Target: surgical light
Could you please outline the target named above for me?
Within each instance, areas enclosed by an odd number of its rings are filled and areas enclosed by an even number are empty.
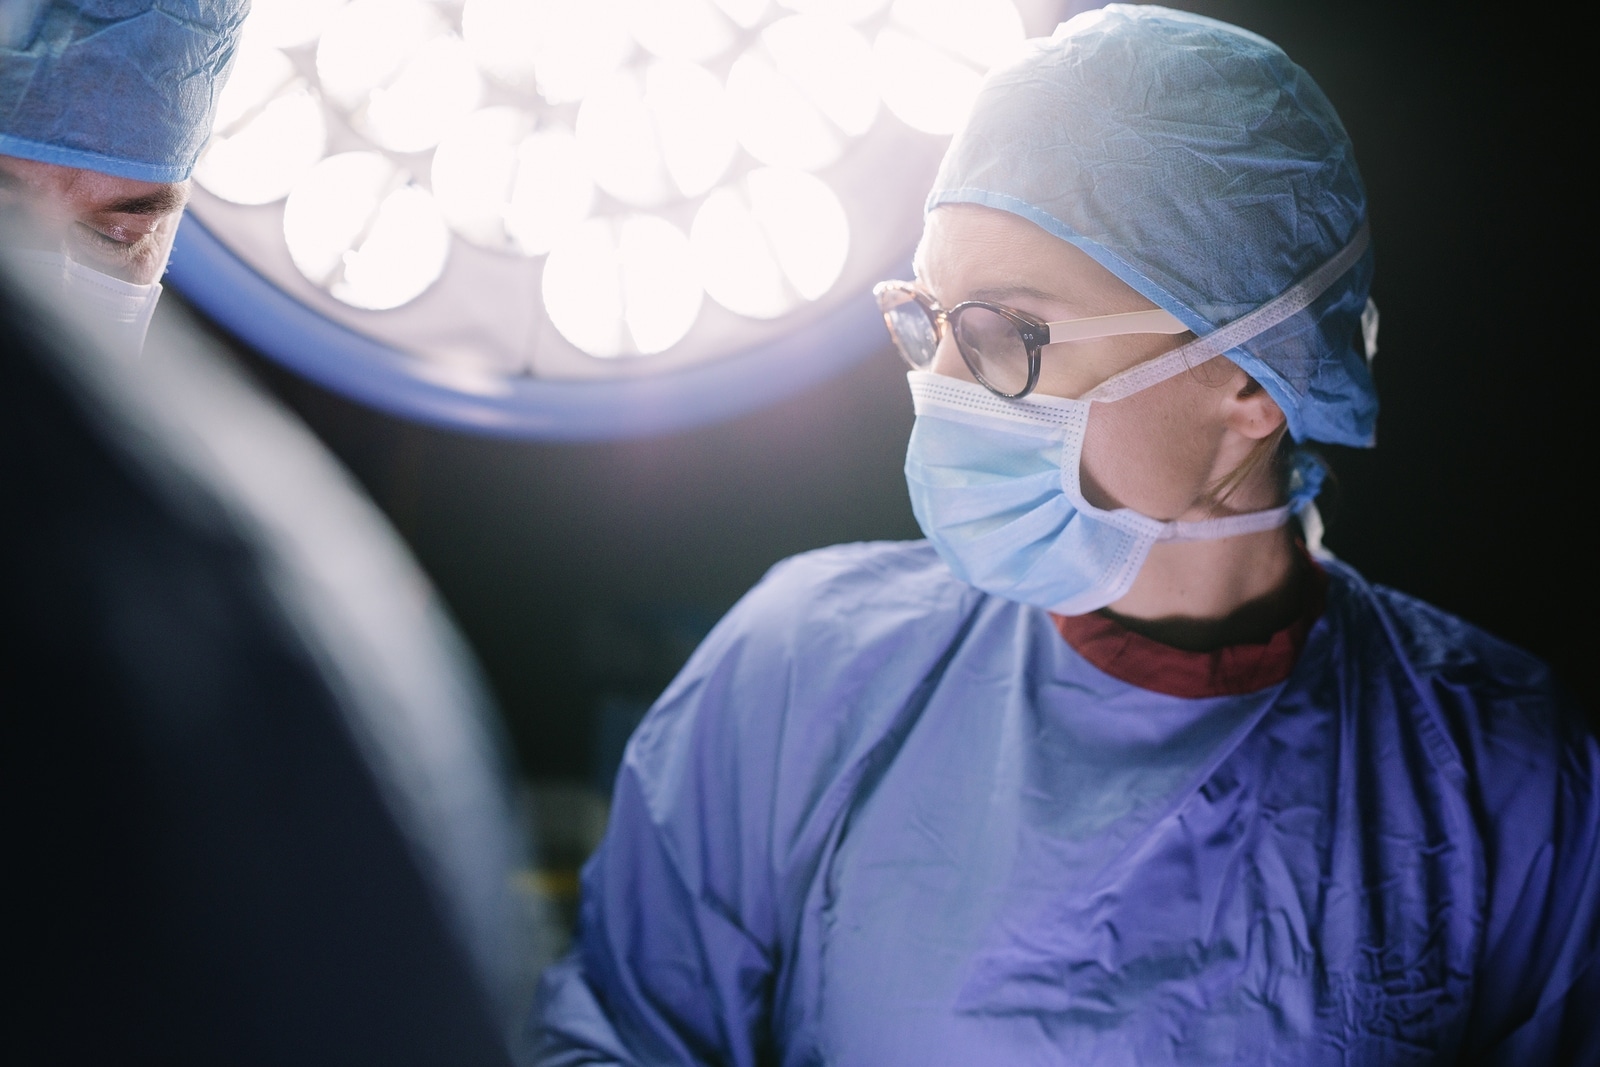
[[[1031,0],[255,0],[173,260],[172,281],[211,314],[267,354],[338,390],[414,418],[503,434],[587,438],[658,432],[745,411],[828,376],[877,344],[870,283],[902,268],[920,229],[920,198],[983,73],[1033,32],[1049,30],[1062,4]]]

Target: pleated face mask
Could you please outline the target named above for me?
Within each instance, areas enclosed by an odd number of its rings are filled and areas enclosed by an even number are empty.
[[[1368,243],[1365,225],[1348,246],[1299,284],[1225,327],[1110,378],[1078,400],[1033,394],[1017,399],[1004,398],[975,383],[925,371],[908,372],[916,416],[904,468],[913,510],[921,529],[957,578],[993,595],[1068,615],[1084,614],[1110,604],[1128,593],[1151,547],[1159,541],[1213,540],[1272,529],[1287,523],[1292,506],[1193,522],[1157,520],[1128,508],[1101,509],[1085,500],[1079,481],[1082,452],[1092,404],[1120,400],[1224,352],[1303,310],[1359,257]]]
[[[159,283],[138,284],[119,279],[84,265],[57,251],[12,250],[9,258],[24,281],[32,286],[36,293],[85,329],[115,355],[123,357],[137,356],[141,352],[152,315],[163,289]]]

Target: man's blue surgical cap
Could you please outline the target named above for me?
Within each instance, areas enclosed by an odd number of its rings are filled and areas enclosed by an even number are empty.
[[[250,0],[3,0],[0,4],[0,154],[153,182],[180,181],[189,176],[209,136],[215,108]]]
[[[970,116],[945,156],[926,208],[951,203],[977,203],[1016,213],[1074,245],[1203,337],[1293,287],[1349,244],[1366,220],[1366,198],[1349,139],[1333,108],[1311,77],[1272,42],[1213,19],[1159,7],[1117,4],[1078,15],[985,81]],[[1225,353],[1261,383],[1284,411],[1293,437],[1363,447],[1372,444],[1378,404],[1366,357],[1375,346],[1375,311],[1367,317],[1371,343],[1362,327],[1373,267],[1370,248],[1307,309]]]

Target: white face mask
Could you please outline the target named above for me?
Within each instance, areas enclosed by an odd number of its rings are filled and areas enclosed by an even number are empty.
[[[16,249],[9,252],[7,259],[40,297],[49,301],[73,322],[82,324],[115,355],[128,357],[137,356],[142,349],[152,315],[163,288],[159,283],[139,284],[125,281],[78,263],[59,251]]]

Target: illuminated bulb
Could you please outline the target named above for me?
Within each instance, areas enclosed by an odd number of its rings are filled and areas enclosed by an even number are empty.
[[[728,21],[709,0],[628,0],[628,26],[635,40],[648,51],[660,58],[699,62],[716,57],[735,42],[734,32]]]
[[[449,232],[431,195],[409,182],[406,174],[380,153],[350,152],[328,157],[311,170],[288,195],[283,218],[284,238],[294,263],[304,276],[343,302],[358,308],[381,310],[399,306],[421,294],[441,275],[448,252]]]
[[[319,43],[316,62],[320,85],[328,98],[351,114],[354,124],[382,147],[399,152],[417,152],[433,147],[451,125],[475,108],[483,89],[467,46],[453,35],[435,8],[418,0],[355,0],[335,13]]]
[[[750,154],[765,164],[811,170],[823,167],[837,159],[843,148],[842,138],[794,82],[786,78],[755,48],[737,57],[729,72],[726,93],[739,141]]]
[[[539,131],[524,139],[519,147],[517,175],[505,213],[505,229],[524,253],[531,255],[545,254],[563,237],[587,217],[594,199],[594,187],[575,137],[570,130],[556,128]]]
[[[194,177],[208,191],[233,203],[264,204],[283,198],[304,173],[321,158],[327,141],[323,108],[298,74],[292,62],[278,50],[247,40],[237,52],[232,77],[219,98],[212,138],[195,170]]]
[[[749,29],[759,24],[766,12],[769,0],[715,0],[717,7],[730,19],[742,28]]]
[[[683,61],[655,61],[645,70],[642,80],[634,70],[622,71],[582,103],[577,114],[576,133],[599,187],[628,204],[645,207],[661,204],[675,195],[696,196],[710,188],[725,172],[737,148],[720,83],[707,69]]]
[[[591,355],[605,358],[665,351],[685,335],[698,315],[703,293],[693,266],[687,238],[669,223],[655,216],[636,215],[620,220],[590,219],[574,229],[551,250],[542,278],[542,296],[551,321],[570,343]]]
[[[757,169],[745,178],[752,210],[767,237],[788,280],[803,299],[813,301],[824,295],[838,280],[849,252],[849,228],[842,202],[824,182],[809,173],[773,169]]]
[[[432,159],[431,186],[443,214],[454,231],[475,244],[492,249],[506,249],[513,243],[505,227],[505,214],[516,178],[518,146],[532,126],[532,119],[514,107],[489,107],[471,115],[441,141]]]
[[[493,79],[515,90],[537,92],[553,103],[575,102],[610,77],[634,48],[618,0],[587,0],[579,5],[564,0],[467,0],[461,16],[462,34],[479,66]]]
[[[434,10],[420,0],[354,0],[331,17],[318,45],[316,60],[319,83],[324,95],[342,108],[353,109],[364,103],[369,93],[394,77],[408,58],[434,37],[442,36],[448,29]]]
[[[358,124],[381,146],[399,152],[418,152],[435,146],[450,129],[476,107],[483,90],[479,76],[464,41],[451,35],[430,40],[408,59],[388,85],[373,89]]]
[[[588,215],[594,190],[571,131],[555,128],[530,133],[534,120],[516,108],[503,106],[477,111],[441,142],[432,160],[432,189],[441,210],[454,231],[481,247],[536,255],[546,253],[557,238]]]
[[[860,22],[881,10],[889,0],[780,0],[782,6],[800,13],[821,15],[849,22]]]
[[[671,192],[640,78],[632,69],[617,72],[609,81],[583,100],[576,115],[576,133],[598,186],[618,199],[635,206],[653,206],[666,200]]]
[[[1025,40],[1025,30],[1021,15],[1011,0],[895,0],[891,13],[891,19],[909,32],[971,63],[985,72],[1012,56]]]
[[[761,38],[777,70],[804,93],[806,99],[851,138],[866,133],[875,118],[879,102],[872,51],[866,40],[854,29],[834,19],[802,15],[779,20],[762,31]]]
[[[217,101],[213,129],[217,133],[226,132],[281,93],[303,83],[292,61],[276,48],[264,46],[245,39],[238,48],[229,78]]]
[[[214,137],[194,171],[194,179],[212,193],[233,203],[255,205],[270,203],[287,196],[296,183],[321,159],[326,145],[326,129],[322,103],[303,86],[273,98],[227,132]]]
[[[747,176],[743,190],[727,187],[712,192],[698,211],[689,238],[708,296],[733,312],[753,318],[773,318],[785,313],[802,301],[817,300],[836,283],[848,255],[849,231],[842,205],[823,181],[803,172],[761,168]]]
[[[720,188],[709,195],[697,212],[690,231],[691,246],[708,295],[716,302],[736,314],[763,319],[777,317],[796,303],[784,282],[782,272],[762,230],[741,193],[733,188]]]
[[[977,93],[982,76],[976,70],[933,45],[891,27],[880,32],[874,43],[874,53],[883,74],[881,83],[884,103],[890,111],[913,128],[931,134],[950,135],[959,128]]]
[[[644,102],[653,122],[662,160],[679,193],[686,197],[698,196],[711,188],[724,174],[737,148],[721,82],[708,70],[694,63],[665,60],[651,64],[644,74]]]
[[[244,38],[266,46],[281,48],[291,48],[311,43],[319,37],[331,17],[347,0],[253,0],[245,25]]]
[[[1015,52],[1026,36],[1021,18],[1011,0],[896,0],[890,16],[895,24],[882,30],[874,41],[884,105],[910,126],[930,134],[951,134],[960,126],[975,97],[983,73]]]

